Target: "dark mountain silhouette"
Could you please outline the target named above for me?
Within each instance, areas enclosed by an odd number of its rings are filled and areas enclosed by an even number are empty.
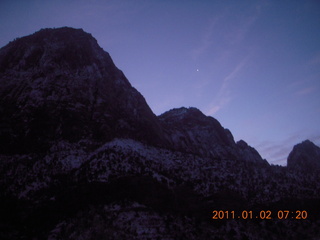
[[[44,29],[29,36],[18,39],[10,43],[0,50],[0,76],[1,80],[0,103],[0,114],[2,118],[2,125],[0,137],[2,143],[0,152],[45,152],[54,141],[63,139],[74,142],[87,138],[99,141],[107,141],[117,137],[127,137],[157,145],[165,144],[157,118],[152,112],[141,94],[133,88],[124,75],[114,64],[108,53],[99,47],[96,40],[89,34],[80,29],[65,28],[56,29]]]
[[[216,119],[206,116],[197,108],[176,108],[155,117],[140,92],[134,89],[121,71],[116,67],[108,53],[103,50],[92,36],[81,29],[65,28],[43,29],[31,35],[14,40],[0,50],[0,239],[231,239],[315,239],[320,237],[320,199],[319,148],[308,141],[296,146],[288,159],[288,167],[270,166],[255,149],[242,140],[235,142],[231,132],[223,127]],[[229,218],[213,219],[215,211],[229,211]],[[279,219],[278,211],[291,210],[288,219]],[[272,211],[272,220],[261,219],[266,210]],[[252,219],[243,219],[243,210],[252,212]],[[299,211],[305,211],[302,219],[295,219]]]
[[[287,164],[288,168],[300,170],[309,172],[312,171],[320,170],[320,148],[313,143],[309,140],[306,140],[301,143],[294,146],[288,157]]]

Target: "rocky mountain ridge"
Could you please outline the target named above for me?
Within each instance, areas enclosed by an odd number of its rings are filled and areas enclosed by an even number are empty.
[[[291,153],[288,167],[270,166],[255,149],[242,140],[236,143],[230,131],[222,127],[216,119],[206,116],[195,108],[183,108],[173,109],[157,117],[152,112],[142,95],[134,89],[124,75],[114,64],[109,54],[100,47],[92,36],[80,29],[64,27],[57,29],[44,29],[29,36],[17,39],[0,49],[0,162],[0,201],[0,239],[7,239],[226,239],[261,239],[261,235],[273,239],[295,239],[319,237],[320,221],[319,217],[320,209],[320,178],[317,169],[307,174],[296,166],[303,164],[296,153]],[[303,221],[273,219],[269,221],[260,219],[241,221],[237,219],[212,220],[212,210],[244,211],[270,209],[275,212],[288,208],[294,210],[308,210],[309,217]],[[297,152],[309,151],[310,147],[305,147]]]

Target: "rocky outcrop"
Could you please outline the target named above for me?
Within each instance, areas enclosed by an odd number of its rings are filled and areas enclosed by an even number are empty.
[[[290,153],[287,160],[287,164],[288,168],[293,169],[311,172],[320,170],[320,148],[314,144],[314,143],[309,140],[306,140],[301,143],[294,146],[293,149]]]

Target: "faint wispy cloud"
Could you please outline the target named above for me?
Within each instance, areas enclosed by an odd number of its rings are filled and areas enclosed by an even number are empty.
[[[215,43],[220,42],[226,40],[230,42],[231,44],[235,44],[241,42],[245,37],[250,29],[257,19],[260,11],[256,10],[255,14],[243,18],[240,22],[236,22],[230,31],[226,31],[220,30],[225,28],[224,24],[230,16],[226,12],[217,16],[209,22],[207,27],[201,37],[199,43],[199,45],[192,50],[191,53],[193,59],[196,60],[203,54]],[[229,50],[224,50],[223,55],[227,54]]]
[[[235,79],[241,70],[246,64],[249,58],[249,56],[247,56],[247,57],[241,60],[235,67],[222,81],[222,85],[215,100],[211,103],[209,109],[206,113],[208,115],[212,115],[216,113],[217,112],[231,101],[233,97],[231,92],[230,87],[231,84],[233,79]]]
[[[317,53],[309,60],[307,64],[311,66],[320,66],[320,52]]]
[[[316,135],[309,135],[304,137],[304,133],[297,133],[290,136],[289,135],[286,139],[279,141],[263,141],[253,146],[260,153],[262,157],[267,159],[269,163],[277,165],[287,166],[287,159],[290,153],[295,145],[300,143],[305,140],[308,139],[318,145],[320,144],[320,135],[314,134]]]
[[[294,134],[281,141],[264,141],[253,146],[256,148],[263,158],[266,158],[268,162],[272,164],[285,166],[287,163],[287,158],[294,145],[295,145],[301,141],[301,139],[299,135],[298,134]]]
[[[287,86],[287,89],[292,92],[293,95],[298,96],[304,96],[313,93],[319,89],[318,78],[319,80],[320,75],[316,74],[316,75],[307,76],[302,80],[298,80],[293,82]]]
[[[211,21],[201,40],[201,44],[193,50],[192,55],[194,59],[197,59],[211,48],[215,47],[215,58],[214,62],[216,63],[228,65],[238,57],[239,48],[238,44],[242,43],[250,30],[260,15],[262,5],[256,5],[254,10],[247,15],[239,19],[239,21],[235,21],[230,24],[229,18],[232,17],[227,10]],[[219,111],[233,99],[231,88],[231,86],[233,79],[237,78],[240,72],[246,64],[252,54],[252,50],[250,48],[250,53],[239,61],[229,73],[222,79],[222,83],[217,95],[214,100],[209,106],[206,112],[208,115],[212,115]],[[222,46],[222,49],[218,48]]]
[[[250,29],[257,19],[259,15],[258,11],[256,14],[249,16],[244,19],[243,20],[240,26],[239,26],[233,31],[229,34],[233,34],[232,35],[229,39],[231,39],[231,43],[234,44],[241,42],[245,37]]]
[[[296,95],[303,96],[303,95],[307,95],[315,91],[317,89],[314,87],[306,87],[308,88],[304,88],[296,92]]]
[[[199,45],[192,50],[191,53],[193,59],[196,60],[205,52],[206,52],[214,42],[213,38],[215,30],[216,25],[217,25],[219,20],[221,17],[217,16],[219,17],[216,17],[210,21],[206,29],[201,37]]]

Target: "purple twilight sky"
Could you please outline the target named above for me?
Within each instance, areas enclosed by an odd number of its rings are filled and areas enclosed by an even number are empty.
[[[191,106],[199,108],[202,112],[215,118],[226,128],[230,129],[236,141],[243,139],[258,150],[261,155],[273,164],[286,165],[286,158],[294,145],[308,138],[319,146],[320,142],[320,0],[248,1],[228,1],[214,0],[210,1],[146,0],[107,0],[103,1],[67,0],[45,1],[41,0],[17,1],[1,0],[0,5],[0,47],[4,46],[15,38],[31,34],[43,28],[68,26],[83,29],[93,35],[104,50],[109,52],[115,63],[124,73],[135,88],[142,93],[154,113],[158,115],[174,107]]]

